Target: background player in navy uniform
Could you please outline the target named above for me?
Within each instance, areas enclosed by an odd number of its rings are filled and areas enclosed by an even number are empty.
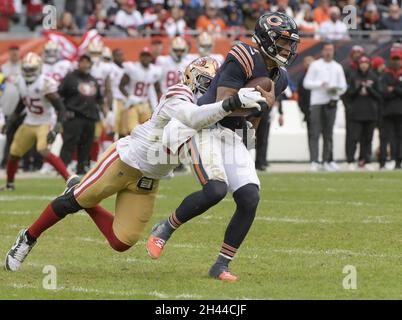
[[[198,101],[199,105],[214,102],[233,95],[251,80],[260,77],[267,77],[273,81],[270,93],[257,86],[257,88],[267,100],[268,104],[271,108],[277,98],[288,86],[286,70],[282,67],[289,65],[294,60],[299,40],[298,30],[294,21],[285,14],[278,12],[274,13],[266,13],[258,19],[253,37],[256,47],[240,42],[233,46],[207,91]],[[171,214],[169,218],[155,225],[147,244],[148,251],[153,258],[159,257],[166,242],[174,231],[182,224],[206,211],[224,198],[228,190],[232,192],[236,205],[236,210],[225,232],[224,241],[217,260],[210,270],[209,276],[223,280],[237,280],[237,277],[229,272],[228,265],[235,255],[238,249],[245,238],[253,222],[259,201],[259,182],[252,159],[248,157],[250,163],[246,167],[238,168],[234,165],[230,167],[230,172],[226,172],[229,183],[204,177],[200,181],[204,181],[202,190],[195,192],[186,197],[177,209]],[[237,113],[220,121],[220,125],[232,130],[243,129],[246,124],[245,115]],[[247,169],[247,173],[240,178],[236,176],[240,169]],[[246,156],[243,150],[236,157]],[[253,124],[258,126],[258,119],[254,119]],[[243,144],[244,151],[247,152],[246,148]]]

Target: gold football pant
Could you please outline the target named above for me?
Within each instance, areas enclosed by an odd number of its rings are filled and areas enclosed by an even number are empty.
[[[143,231],[145,226],[153,214],[155,202],[159,181],[147,178],[138,170],[129,166],[120,160],[119,156],[116,150],[116,144],[113,144],[102,156],[93,169],[89,171],[79,185],[75,188],[74,193],[76,199],[79,205],[84,208],[92,208],[104,199],[116,194],[115,207],[115,214],[114,221],[112,226],[114,233],[119,240],[127,245],[132,246],[138,241]]]
[[[43,151],[47,149],[47,136],[50,128],[49,124],[37,125],[22,124],[17,130],[10,148],[10,154],[19,158],[23,157],[26,152],[28,152],[35,143],[36,141],[36,147],[37,151]]]

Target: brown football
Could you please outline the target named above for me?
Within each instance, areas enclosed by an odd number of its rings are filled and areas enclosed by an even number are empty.
[[[268,77],[258,77],[248,81],[245,85],[245,87],[254,87],[254,89],[258,85],[263,89],[268,92],[271,90],[272,82]]]
[[[247,82],[244,87],[248,87],[248,88],[252,87],[255,88],[259,85],[262,89],[266,91],[270,91],[271,89],[272,84],[272,80],[267,77],[259,77],[252,79]],[[245,110],[236,110],[233,115],[240,116],[245,116],[249,115],[251,111],[249,110],[243,109]]]

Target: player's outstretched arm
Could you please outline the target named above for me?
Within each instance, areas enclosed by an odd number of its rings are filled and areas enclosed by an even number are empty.
[[[162,110],[169,114],[170,117],[178,120],[187,126],[196,130],[199,130],[205,127],[211,126],[236,110],[245,109],[251,109],[260,110],[261,108],[260,103],[266,103],[266,99],[260,95],[262,94],[252,88],[243,88],[233,95],[221,101],[215,103],[199,106],[196,105],[188,101],[184,101],[180,99],[174,99],[167,103]]]
[[[57,113],[57,122],[53,130],[50,131],[48,135],[47,140],[49,144],[53,143],[55,139],[57,134],[61,132],[62,128],[62,123],[64,122],[65,116],[65,107],[60,97],[57,93],[51,93],[45,96],[50,102],[56,111]]]

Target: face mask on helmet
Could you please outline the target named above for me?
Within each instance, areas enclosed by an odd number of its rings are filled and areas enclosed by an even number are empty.
[[[183,76],[183,83],[190,87],[193,93],[198,97],[204,94],[208,89],[217,71],[218,67],[218,63],[214,59],[209,57],[203,58],[202,57],[193,61],[186,69]]]
[[[44,62],[48,64],[55,64],[59,59],[59,50],[57,49],[45,49],[44,54]]]
[[[31,53],[30,53],[23,59],[21,68],[22,72],[22,74],[27,83],[32,83],[39,77],[41,73],[42,63],[41,58],[35,54]]]

